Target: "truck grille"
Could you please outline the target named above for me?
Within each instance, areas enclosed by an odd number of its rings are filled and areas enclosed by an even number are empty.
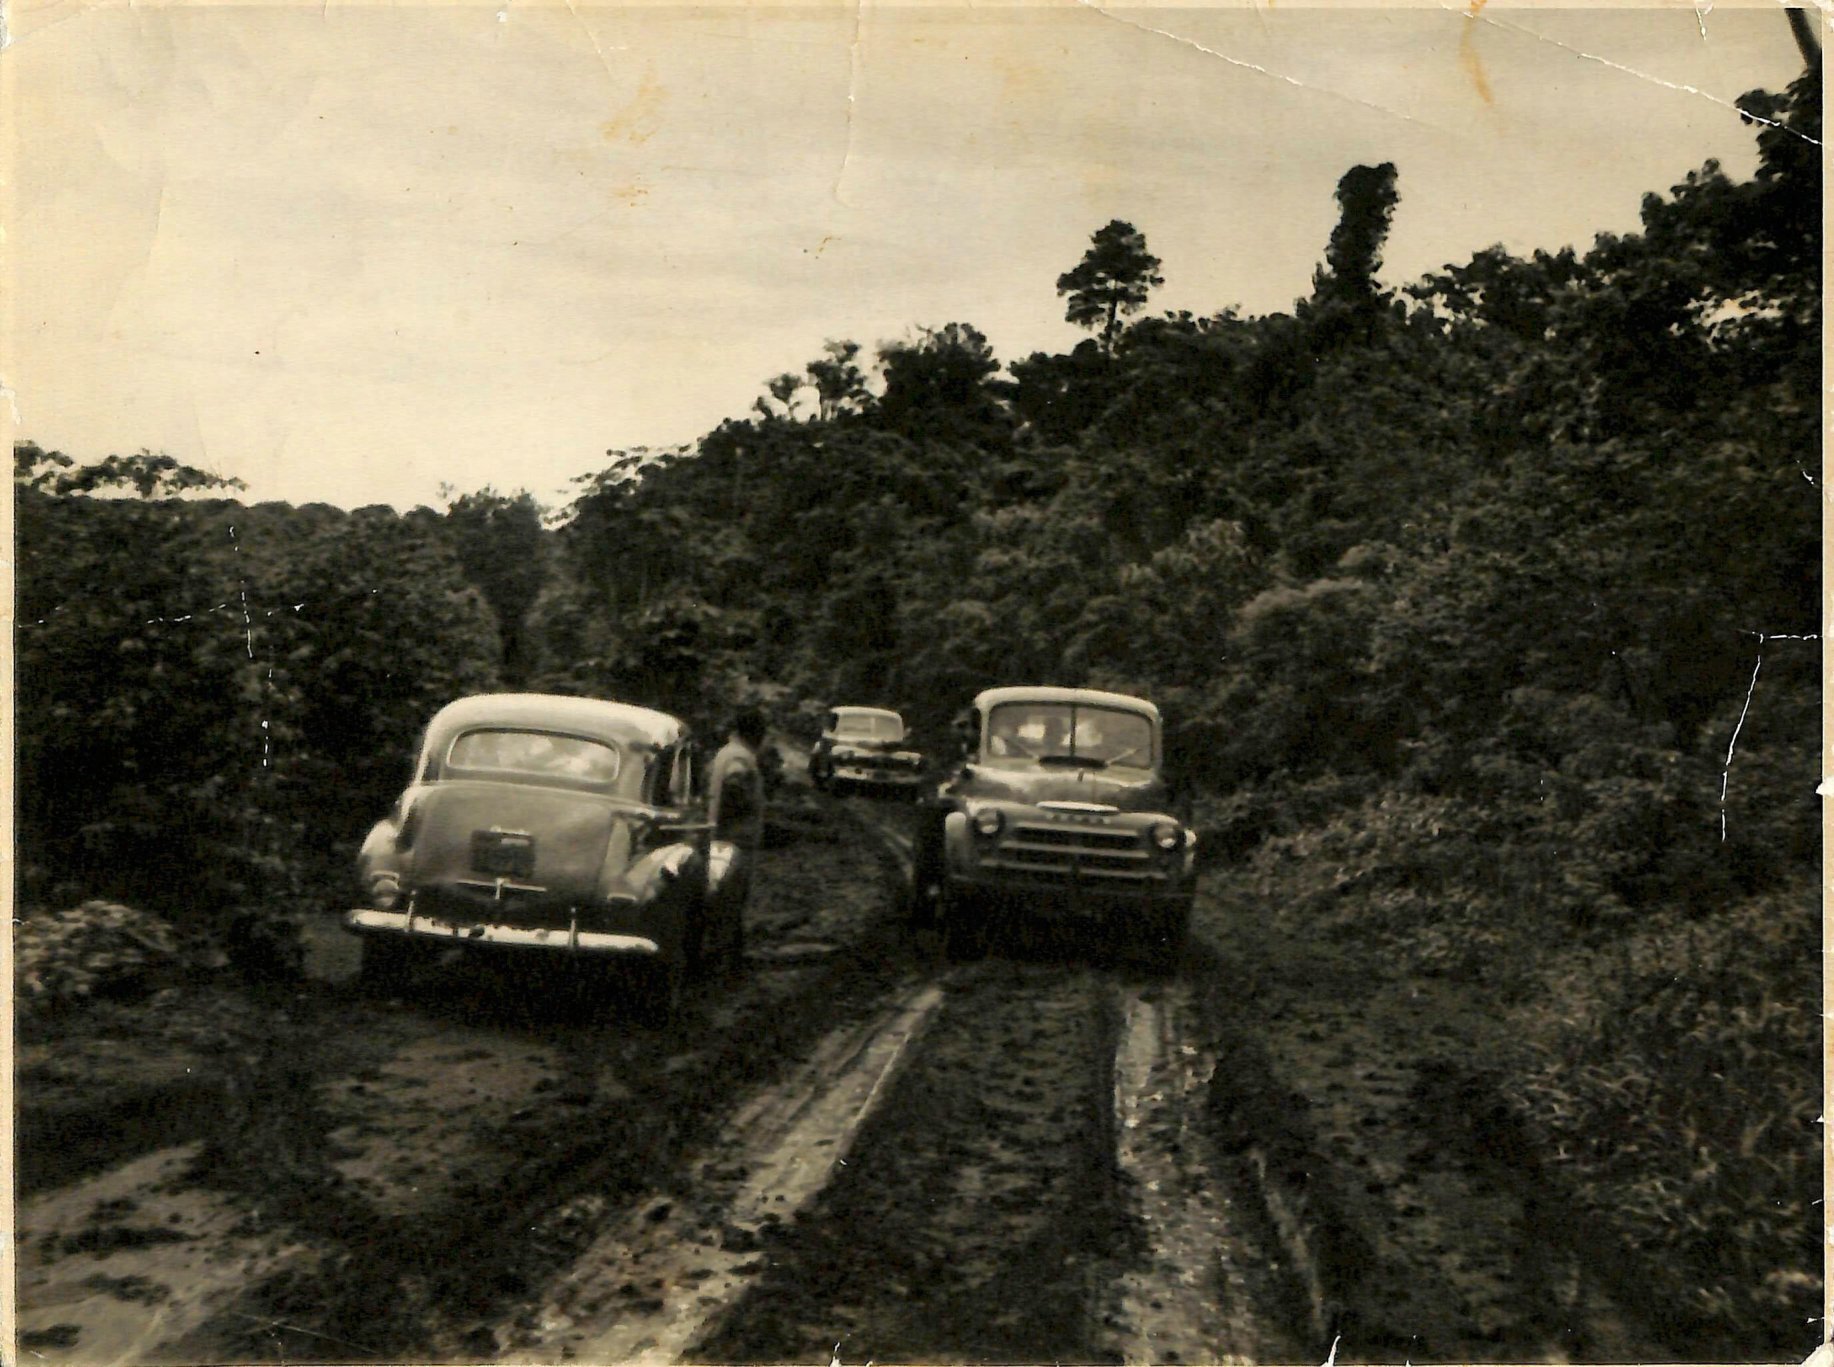
[[[838,767],[868,769],[873,770],[902,769],[915,767],[910,761],[888,754],[867,753],[838,757],[833,761]]]
[[[1134,832],[1026,823],[1020,823],[999,838],[993,851],[980,861],[983,868],[1004,870],[1053,881],[1144,883],[1165,881],[1166,873],[1157,867],[1139,835]]]
[[[1138,851],[1142,848],[1140,838],[1132,832],[1101,829],[1079,829],[1053,825],[1020,824],[1015,829],[1015,839],[1030,844],[1058,846],[1089,851]]]

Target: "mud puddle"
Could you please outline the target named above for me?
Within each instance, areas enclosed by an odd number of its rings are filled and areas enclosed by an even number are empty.
[[[246,1208],[190,1180],[201,1146],[192,1143],[145,1155],[102,1175],[23,1202],[19,1210],[18,1335],[22,1361],[41,1361],[66,1356],[90,1365],[168,1361],[160,1346],[198,1327],[233,1302],[249,1275],[263,1276],[309,1252],[255,1208]]]

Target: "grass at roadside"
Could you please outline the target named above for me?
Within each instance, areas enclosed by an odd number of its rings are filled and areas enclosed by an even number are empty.
[[[1687,1360],[1775,1360],[1806,1355],[1814,1340],[1818,1156],[1813,921],[1794,892],[1734,908],[1715,918],[1652,917],[1635,936],[1603,945],[1504,928],[1496,940],[1517,958],[1485,975],[1483,954],[1462,955],[1461,973],[1431,972],[1398,948],[1393,926],[1359,934],[1352,906],[1321,925],[1292,910],[1307,904],[1278,868],[1259,860],[1202,903],[1199,928],[1218,951],[1212,1009],[1260,1084],[1218,1083],[1216,1118],[1242,1151],[1255,1142],[1276,1191],[1298,1192],[1318,1263],[1310,1288],[1344,1338],[1339,1360],[1666,1357]],[[1290,880],[1314,876],[1295,863]]]

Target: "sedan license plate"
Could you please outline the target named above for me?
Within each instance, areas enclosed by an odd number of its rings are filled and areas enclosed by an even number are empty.
[[[471,866],[474,871],[494,876],[527,878],[533,876],[535,864],[535,840],[529,833],[491,829],[473,832],[471,842]]]

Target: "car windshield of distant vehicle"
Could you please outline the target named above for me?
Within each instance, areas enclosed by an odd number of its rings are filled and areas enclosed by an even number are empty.
[[[619,751],[607,744],[578,737],[522,730],[474,730],[459,736],[449,751],[450,766],[472,770],[495,770],[555,777],[595,783],[609,783],[617,777],[620,767]]]
[[[866,713],[839,713],[836,718],[832,730],[834,735],[841,737],[894,741],[903,737],[903,726],[900,719],[893,715]]]
[[[1153,733],[1151,721],[1141,714],[1106,707],[1069,703],[1037,703],[1017,702],[1000,704],[992,710],[988,724],[987,759],[993,762],[1009,761],[1092,768],[1115,766],[1149,768],[1153,765]]]

